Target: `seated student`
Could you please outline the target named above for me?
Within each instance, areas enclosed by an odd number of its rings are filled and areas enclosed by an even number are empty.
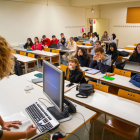
[[[77,49],[77,45],[76,42],[75,42],[73,37],[70,37],[70,41],[67,47],[65,48],[70,49],[76,51],[72,53],[71,52],[71,57],[73,57],[75,55]],[[69,53],[66,53],[61,57],[65,60],[71,59],[69,57]]]
[[[105,31],[101,39],[101,41],[109,41],[109,37],[107,31]]]
[[[93,59],[90,64],[89,67],[95,69],[99,69],[101,72],[102,73],[110,72],[111,70],[111,56],[106,54],[104,54],[104,49],[101,47],[97,48],[95,50],[95,57],[94,55]]]
[[[94,32],[95,35],[98,39],[99,41],[99,34],[98,36],[97,32]]]
[[[116,35],[113,33],[110,40],[108,41],[116,43]]]
[[[79,66],[79,62],[78,62],[77,58],[71,58],[70,60],[69,58],[68,67],[66,70],[66,80],[70,81],[72,83],[86,83],[86,81],[84,77],[83,78],[83,73]]]
[[[43,35],[41,41],[43,46],[44,45],[46,47],[50,46],[50,39],[48,37],[47,39],[45,35]]]
[[[62,49],[66,49],[67,45],[68,45],[65,38],[62,38],[60,43],[59,41],[57,45],[58,47],[58,48]]]
[[[33,44],[31,50],[42,50],[42,47],[40,42],[39,41],[38,37],[35,37],[34,40],[35,43]]]
[[[82,37],[78,39],[80,40],[78,41],[85,41],[83,40],[88,39],[88,37],[86,37],[86,33],[83,33]]]
[[[112,65],[113,65],[116,60],[117,59],[119,55],[119,51],[117,51],[117,48],[116,43],[110,43],[109,48],[109,50],[105,53],[111,55]]]
[[[62,40],[62,38],[65,38],[66,41],[65,35],[64,37],[64,33],[62,33],[60,34],[61,38],[59,42],[63,41]]]
[[[92,36],[90,32],[89,31],[86,37],[88,37],[89,40]]]
[[[52,39],[50,42],[50,46],[52,46],[52,44],[58,44],[59,40],[57,39],[55,35],[54,36],[53,34]]]
[[[25,139],[33,137],[33,136],[37,134],[36,133],[37,127],[33,127],[33,125],[30,125],[25,131],[21,132],[12,132],[10,131],[10,127],[13,127],[18,129],[19,127],[16,125],[21,125],[23,124],[19,121],[17,121],[5,122],[2,118],[1,116],[0,119],[0,126],[2,127],[2,131],[0,128],[0,140],[12,140]],[[0,80],[2,80],[4,78],[9,76],[9,75],[14,73],[14,64],[12,52],[12,47],[10,47],[10,46],[4,38],[0,36],[0,59],[1,57],[0,62]],[[7,88],[6,86],[5,88]],[[2,91],[1,92],[2,94]]]
[[[30,37],[29,39],[28,37],[27,42],[24,46],[24,49],[31,49],[31,48],[33,44],[33,43]]]
[[[90,37],[90,40],[94,45],[95,43],[98,39],[95,35],[96,34],[92,33],[92,37]]]
[[[137,62],[140,63],[140,43],[139,43],[134,50],[133,54],[130,56],[129,61]]]
[[[82,49],[78,49],[77,54],[76,52],[75,58],[77,58],[81,67],[89,67],[90,59],[90,58],[86,51],[84,50],[86,49],[80,48]]]
[[[95,54],[95,49],[101,47],[101,42],[100,41],[96,41],[95,44],[95,46],[92,50],[90,54],[90,55],[94,56]]]

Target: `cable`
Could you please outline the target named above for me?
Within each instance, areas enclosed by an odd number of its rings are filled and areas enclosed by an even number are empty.
[[[78,139],[79,140],[81,139],[78,137],[79,136],[73,133],[65,133],[67,134],[71,134],[75,135]]]
[[[38,98],[38,102],[39,101],[43,104],[48,108],[46,105],[47,104],[45,104],[39,99],[42,99],[48,102],[52,105],[52,103],[47,100],[43,98]]]
[[[85,127],[88,133],[90,134],[90,133],[86,125],[84,116],[80,113],[79,112],[75,112],[81,114],[84,120]]]

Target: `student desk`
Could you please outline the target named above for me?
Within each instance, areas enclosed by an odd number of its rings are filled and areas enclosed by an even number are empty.
[[[129,66],[129,68],[125,68],[124,66],[124,70],[136,73],[140,73],[140,65],[139,67],[131,66],[133,67]]]
[[[60,64],[60,54],[58,53],[54,53],[45,51],[35,50],[31,51],[27,51],[27,49],[23,49],[18,47],[14,47],[13,49],[19,51],[21,51],[29,53],[38,55],[48,57],[50,57],[50,63],[52,63],[52,57],[59,56],[59,66]]]
[[[126,47],[135,48],[136,46],[131,45],[127,45]]]
[[[27,86],[31,84],[30,82],[19,77],[15,75],[13,75],[8,78],[4,78],[4,79],[0,81],[1,96],[0,101],[0,106],[1,114],[2,118],[9,116],[21,111],[26,115],[27,119],[29,119],[31,120],[28,114],[26,113],[25,108],[34,103],[39,100],[37,99],[39,98],[44,98],[48,100],[46,96],[43,93],[42,87],[40,87],[36,85],[32,86],[35,88],[29,92],[31,93],[26,93],[24,90],[26,87]],[[84,121],[82,116],[83,115],[85,119],[86,123],[87,122],[96,115],[96,112],[90,110],[86,108],[75,103],[74,103],[76,106],[77,112],[80,112],[72,114],[73,118],[69,121],[68,121],[61,123],[59,127],[51,132],[51,134],[61,131],[67,133],[73,133],[77,130],[82,126],[84,125]],[[44,103],[48,106],[50,106],[51,105],[47,102],[45,101],[41,101]],[[63,139],[65,139],[71,135],[69,134]],[[81,116],[79,113],[83,114]],[[8,84],[8,89],[7,87]],[[19,119],[20,121],[20,118]]]
[[[87,49],[87,53],[89,53],[89,49],[92,49],[94,47],[92,46],[80,45],[76,45],[79,47],[77,48],[82,48]]]
[[[75,96],[78,92],[74,87],[73,89],[65,94],[65,98],[66,97],[78,103],[91,108],[98,111],[111,116],[115,118],[125,122],[129,124],[133,125],[139,128],[139,133],[140,131],[140,120],[139,118],[140,114],[140,103],[136,102],[120,97],[117,96],[112,94],[107,93],[97,90],[95,90],[95,92],[87,98],[79,98]],[[140,140],[140,132],[139,134],[139,140]]]
[[[27,73],[27,67],[28,65],[26,64],[33,62],[37,62],[37,70],[39,70],[38,59],[25,56],[17,54],[13,54],[15,58],[16,56],[17,60],[25,64],[25,73]]]
[[[118,51],[125,51],[129,53],[131,55],[132,54],[134,50],[121,49],[118,49]]]

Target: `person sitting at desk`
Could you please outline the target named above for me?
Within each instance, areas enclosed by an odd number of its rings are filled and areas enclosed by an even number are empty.
[[[140,63],[140,43],[139,43],[134,50],[133,54],[130,56],[129,61],[136,62]]]
[[[110,72],[111,72],[111,56],[106,54],[104,54],[104,49],[101,47],[97,48],[95,50],[95,57],[94,55],[93,59],[90,64],[89,67],[95,69],[99,69],[101,72],[101,73]]]
[[[65,48],[70,49],[75,51],[75,52],[71,53],[71,57],[75,56],[76,51],[77,51],[77,47],[75,46],[77,46],[75,40],[74,42],[74,38],[72,37],[70,37],[70,41],[67,47]],[[69,57],[69,53],[66,53],[61,57],[65,60],[69,60],[70,58]]]
[[[42,50],[41,42],[40,44],[39,41],[38,37],[35,37],[34,40],[35,42],[32,47],[31,50]]]
[[[94,44],[95,44],[95,42],[99,39],[94,35],[96,34],[92,33],[92,37],[90,37],[90,42]]]
[[[66,70],[66,80],[70,81],[72,83],[86,83],[86,81],[84,77],[83,78],[83,73],[81,69],[80,68],[79,63],[77,58],[71,58],[70,60],[69,58],[68,67]]]
[[[95,46],[91,51],[91,53],[90,54],[92,58],[95,54],[95,49],[101,47],[101,42],[100,41],[96,41]]]
[[[48,37],[47,39],[45,35],[43,35],[41,41],[43,46],[44,44],[44,47],[48,47],[50,44],[50,39]]]
[[[50,42],[50,46],[52,46],[54,44],[58,44],[59,40],[57,39],[55,35],[54,36],[53,34],[52,39]]]
[[[24,46],[24,49],[31,49],[31,48],[33,44],[32,40],[33,39],[29,38],[28,37],[27,42]]]
[[[108,41],[116,43],[116,36],[113,32],[111,39]]]
[[[60,43],[62,40],[62,38],[65,38],[66,41],[65,35],[64,37],[64,33],[61,33],[60,36],[61,36]]]
[[[111,55],[112,65],[114,64],[114,63],[117,59],[119,55],[119,51],[117,51],[117,48],[116,43],[110,43],[109,48],[109,50],[105,53]]]
[[[90,59],[90,58],[86,51],[84,50],[86,49],[81,48],[79,50],[78,48],[77,54],[76,52],[75,58],[77,58],[81,67],[89,67]]]
[[[81,42],[87,39],[88,41],[88,37],[86,37],[86,33],[83,33],[82,37],[80,38],[79,39],[80,43]]]
[[[101,39],[101,41],[109,41],[109,37],[107,31],[105,31]]]
[[[10,131],[10,127],[13,127],[18,129],[19,127],[16,125],[21,125],[23,124],[19,121],[15,121],[5,122],[2,118],[1,116],[0,118],[0,126],[1,126],[3,130],[0,129],[0,139],[3,140],[12,140],[25,139],[33,137],[33,136],[37,134],[36,133],[37,127],[33,127],[33,125],[30,125],[25,131],[21,132],[12,132]],[[1,57],[0,62],[0,80],[1,80],[6,77],[7,77],[11,74],[14,74],[14,62],[13,60],[14,58],[12,54],[12,48],[5,39],[6,38],[4,38],[0,36],[0,59]],[[5,100],[6,102],[6,97]],[[7,88],[6,86],[5,88]],[[6,113],[6,110],[5,111]],[[3,131],[4,130],[6,131]]]
[[[88,37],[89,40],[92,36],[90,32],[89,31],[86,37]]]

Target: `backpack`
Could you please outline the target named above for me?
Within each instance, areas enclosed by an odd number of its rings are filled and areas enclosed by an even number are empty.
[[[140,74],[135,74],[137,75],[132,76],[130,81],[128,82],[130,82],[137,87],[139,87],[140,89]]]
[[[125,57],[129,56],[129,53],[125,51],[121,51],[121,53],[119,50],[119,56],[121,56]]]
[[[74,41],[77,42],[79,39],[76,37],[74,37]]]
[[[16,58],[15,60],[15,65],[14,70],[16,75],[21,76],[19,75],[23,75],[23,71],[21,65],[19,61],[18,62]]]

